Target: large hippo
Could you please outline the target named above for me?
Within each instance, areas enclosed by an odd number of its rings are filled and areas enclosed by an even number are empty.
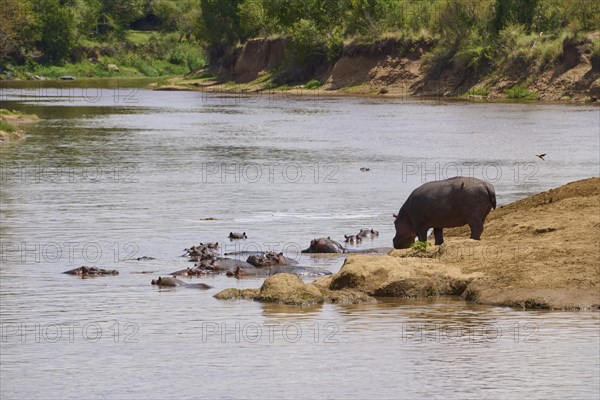
[[[313,239],[309,247],[309,248],[302,250],[302,253],[344,253],[345,249],[342,245],[329,237],[321,237],[323,238]]]
[[[485,220],[491,209],[496,208],[496,199],[494,187],[486,182],[475,178],[455,177],[444,180],[429,182],[424,184],[413,191],[395,216],[395,222],[396,234],[393,240],[393,245],[395,249],[408,248],[413,244],[416,235],[420,241],[426,241],[428,229],[434,228],[435,245],[441,245],[443,241],[443,228],[457,227],[468,224],[471,229],[471,239],[479,240],[483,230]]]

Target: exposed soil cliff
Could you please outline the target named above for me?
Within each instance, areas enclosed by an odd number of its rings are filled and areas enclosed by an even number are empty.
[[[577,41],[566,38],[562,44],[562,53],[557,60],[542,67],[537,58],[515,57],[491,65],[490,61],[474,69],[467,69],[452,61],[432,69],[424,62],[437,44],[431,40],[415,40],[383,39],[370,44],[352,43],[344,45],[340,57],[333,63],[303,67],[291,64],[285,38],[249,40],[211,68],[219,77],[214,81],[188,79],[171,81],[175,84],[162,89],[190,89],[196,86],[204,90],[235,91],[263,91],[273,89],[274,84],[265,85],[266,78],[273,78],[281,84],[281,76],[285,76],[286,88],[293,87],[303,88],[302,82],[290,80],[292,76],[308,77],[305,81],[316,79],[323,83],[322,90],[330,93],[388,95],[393,96],[420,96],[449,97],[465,95],[480,98],[494,99],[507,97],[506,91],[518,85],[525,86],[538,100],[555,101],[561,100],[596,101],[600,96],[600,60],[592,55],[592,42],[600,37],[598,30]],[[224,87],[216,83],[232,81],[243,86],[228,85]],[[290,68],[297,69],[292,73],[285,73]],[[188,78],[199,74],[191,73]]]

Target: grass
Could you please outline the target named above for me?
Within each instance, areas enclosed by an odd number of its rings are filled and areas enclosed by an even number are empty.
[[[321,81],[314,79],[310,81],[304,85],[304,88],[307,89],[311,90],[316,89],[322,86],[323,84]]]
[[[532,100],[536,98],[536,94],[527,90],[521,85],[515,85],[515,86],[511,88],[506,90],[505,93],[509,99],[522,100]]]
[[[16,129],[13,125],[9,123],[2,120],[0,120],[0,131],[8,132],[10,133],[15,131]]]
[[[490,89],[489,88],[481,87],[474,87],[470,89],[464,94],[467,96],[480,96],[484,97],[488,95],[490,91]]]
[[[152,31],[150,31],[128,30],[125,35],[127,41],[137,44],[144,44],[149,42],[151,37],[156,33]]]

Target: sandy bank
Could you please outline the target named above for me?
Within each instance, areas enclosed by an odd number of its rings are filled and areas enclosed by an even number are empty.
[[[454,295],[477,303],[522,308],[571,309],[600,309],[600,178],[596,177],[571,183],[558,188],[532,196],[495,210],[489,215],[481,242],[469,240],[466,227],[447,230],[445,243],[441,246],[431,246],[425,253],[414,250],[395,250],[385,256],[350,255],[338,273],[306,284],[293,275],[283,274],[269,277],[260,289],[228,289],[217,294],[217,298],[244,298],[263,301],[305,305],[326,302],[341,302],[356,303],[371,301],[376,297],[397,297],[412,298]]]
[[[3,126],[8,126],[11,130],[9,131],[0,129],[0,145],[16,141],[24,137],[25,135],[25,131],[21,129],[17,129],[20,124],[38,121],[40,119],[35,115],[27,115],[3,109],[0,109],[0,121],[4,122]]]

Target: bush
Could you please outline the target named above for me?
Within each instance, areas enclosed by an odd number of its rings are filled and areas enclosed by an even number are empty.
[[[317,28],[315,23],[310,20],[302,19],[295,23],[290,30],[290,45],[295,59],[299,64],[309,63],[313,63],[321,60],[324,55],[324,48],[321,34]]]
[[[311,90],[314,89],[321,87],[324,84],[318,80],[310,80],[306,85],[305,83],[304,88]]]

